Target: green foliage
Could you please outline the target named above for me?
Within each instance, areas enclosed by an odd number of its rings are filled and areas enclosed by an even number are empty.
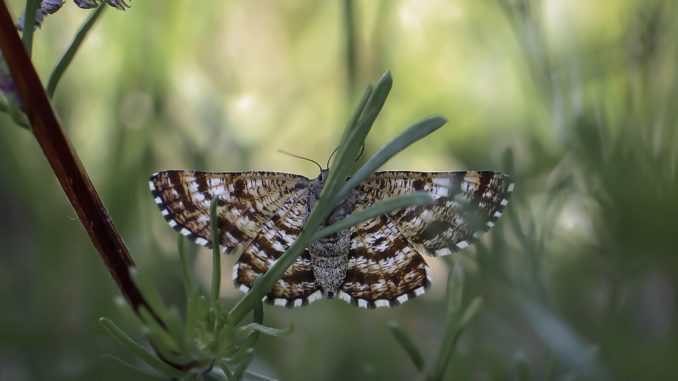
[[[597,2],[548,2],[540,0],[345,2],[256,3],[207,0],[198,7],[185,0],[156,4],[136,0],[127,12],[108,12],[90,29],[76,27],[94,20],[94,13],[65,7],[34,32],[31,24],[23,34],[37,68],[54,94],[53,105],[143,273],[136,281],[153,285],[146,293],[167,326],[162,327],[145,311],[133,326],[109,300],[118,293],[64,199],[28,130],[12,128],[14,124],[29,126],[18,102],[9,96],[0,100],[0,243],[0,297],[8,307],[0,315],[0,368],[4,375],[40,380],[117,380],[129,377],[155,379],[163,373],[157,354],[181,363],[197,360],[194,372],[206,371],[214,354],[227,356],[203,378],[267,379],[251,371],[293,380],[412,379],[436,376],[448,380],[608,380],[671,379],[677,373],[678,329],[675,304],[678,282],[674,221],[678,211],[678,114],[677,51],[678,13],[672,0],[632,0]],[[342,129],[330,123],[348,113],[356,85],[389,67],[399,81],[376,125],[364,142],[367,159],[417,116],[441,110],[453,125],[391,160],[389,169],[435,170],[500,169],[516,180],[516,190],[503,218],[476,244],[453,258],[427,259],[435,279],[429,293],[392,310],[361,311],[337,302],[320,302],[296,311],[259,305],[252,296],[239,312],[240,324],[223,318],[232,310],[213,306],[216,292],[207,254],[191,246],[181,249],[177,267],[172,234],[159,216],[144,184],[149,173],[168,168],[232,171],[261,169],[304,173],[308,168],[273,153],[279,147],[324,161]],[[445,275],[454,274],[457,265],[463,267],[463,290],[445,293]],[[281,341],[260,334],[265,311],[266,326],[297,328]],[[39,1],[9,0],[14,15],[20,15]],[[97,318],[103,315],[118,323],[101,322],[117,339],[100,339]],[[483,305],[460,331],[459,324],[477,297]],[[229,306],[239,300],[225,287],[219,302]],[[351,125],[366,117],[367,94]],[[98,360],[101,353],[111,353],[116,362]],[[350,224],[366,216],[355,215],[339,223]],[[232,258],[210,257],[228,267]],[[308,240],[330,232],[314,231]],[[162,347],[158,354],[148,339]]]
[[[212,244],[212,278],[210,298],[200,295],[190,277],[182,242],[178,245],[187,296],[184,322],[175,308],[168,309],[162,302],[158,294],[140,275],[136,269],[130,269],[134,281],[157,316],[142,307],[139,322],[146,338],[157,355],[155,355],[133,340],[108,319],[102,318],[101,323],[110,334],[153,369],[166,377],[192,379],[210,374],[215,366],[230,380],[241,380],[253,356],[253,350],[260,333],[278,338],[292,333],[292,326],[286,329],[277,329],[263,325],[262,298],[303,250],[313,241],[386,213],[412,205],[425,205],[433,202],[432,196],[422,192],[385,200],[349,216],[323,229],[318,230],[342,198],[388,159],[409,145],[440,128],[446,121],[440,117],[429,118],[413,125],[390,143],[352,176],[351,170],[371,127],[384,104],[392,85],[390,73],[386,72],[373,90],[369,88],[353,115],[337,151],[336,159],[330,170],[319,201],[310,214],[299,237],[272,267],[268,272],[256,280],[251,290],[227,313],[223,312],[219,299],[221,276],[220,245]],[[216,222],[219,198],[215,196],[210,205],[210,219]],[[211,226],[211,242],[220,242],[218,225],[214,222]],[[255,316],[252,323],[239,325],[250,311]]]

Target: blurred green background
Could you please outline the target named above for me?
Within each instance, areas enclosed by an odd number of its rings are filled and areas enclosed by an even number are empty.
[[[174,168],[223,171],[272,170],[318,176],[314,165],[276,152],[283,149],[324,163],[332,152],[364,86],[389,68],[394,76],[394,89],[366,144],[366,158],[411,123],[431,113],[448,117],[448,125],[387,163],[387,169],[430,170],[494,169],[511,174],[518,184],[507,213],[482,241],[453,258],[463,266],[466,282],[464,300],[482,296],[484,306],[463,335],[446,374],[448,380],[674,380],[678,375],[678,246],[676,242],[678,206],[678,76],[678,5],[672,1],[460,0],[266,1],[134,1],[126,12],[107,9],[58,87],[53,103],[63,125],[137,263],[169,303],[181,305],[183,297],[175,234],[165,223],[148,193],[147,176],[158,170]],[[0,113],[0,380],[118,380],[130,374],[100,354],[107,353],[130,359],[96,322],[101,315],[130,327],[129,311],[113,304],[119,294],[31,134]],[[322,301],[298,310],[266,306],[266,323],[280,327],[294,321],[296,331],[285,339],[260,339],[252,370],[281,380],[414,379],[417,371],[386,328],[388,320],[398,320],[430,360],[436,355],[445,322],[445,282],[451,261],[428,259],[434,274],[433,287],[426,295],[397,308],[365,311],[338,301]],[[48,17],[34,39],[34,61],[44,81],[89,12],[67,3],[61,11]],[[202,248],[195,254],[195,275],[207,286],[211,256]],[[224,304],[230,306],[240,295],[227,280],[223,286]],[[22,14],[23,0],[8,1],[15,18]],[[228,279],[233,257],[224,258],[224,273]]]

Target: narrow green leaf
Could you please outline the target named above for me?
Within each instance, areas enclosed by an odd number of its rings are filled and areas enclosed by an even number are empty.
[[[408,355],[416,367],[420,372],[424,370],[425,362],[423,357],[418,349],[407,333],[402,329],[397,321],[391,320],[388,324],[389,328],[394,336],[395,338]]]
[[[27,52],[30,57],[32,55],[33,35],[34,37],[36,15],[41,1],[39,0],[27,0],[25,9],[24,14],[24,21],[22,31],[22,41]]]
[[[205,296],[200,295],[198,289],[194,288],[190,297],[187,302],[186,319],[184,334],[184,341],[189,344],[193,348],[195,348],[195,340],[194,340],[200,316],[204,316],[208,308],[208,303],[204,297]]]
[[[157,322],[145,307],[140,307],[139,312],[142,318],[146,323],[145,327],[147,331],[150,341],[157,350],[164,354],[167,353],[176,353],[180,352],[179,345],[175,339],[164,327],[160,326]],[[169,319],[163,319],[164,322]]]
[[[364,221],[369,220],[388,213],[392,211],[416,205],[427,205],[433,203],[434,199],[427,192],[412,192],[414,193],[395,197],[390,199],[379,201],[372,206],[354,213],[327,227],[320,230],[313,236],[312,240],[316,240],[336,233],[342,230],[358,224]]]
[[[448,275],[447,292],[447,315],[448,319],[455,319],[461,312],[463,291],[464,287],[463,268],[457,262]]]
[[[187,305],[190,304],[190,299],[193,293],[193,291],[196,287],[192,280],[190,267],[188,257],[186,253],[185,237],[179,233],[177,236],[177,253],[178,251],[181,267],[181,273],[184,286]]]
[[[129,350],[140,358],[150,366],[164,374],[173,377],[181,377],[184,373],[176,369],[165,363],[128,336],[114,323],[109,319],[103,317],[99,320],[105,331]]]
[[[346,182],[338,193],[333,197],[338,200],[341,200],[348,195],[350,191],[356,187],[388,160],[408,146],[428,135],[440,128],[448,121],[444,118],[439,116],[431,116],[415,123],[381,149]]]
[[[448,318],[445,334],[440,346],[436,360],[432,369],[426,380],[437,381],[442,380],[446,371],[459,339],[466,325],[477,312],[481,305],[481,298],[475,298],[464,312],[459,320],[452,318]]]
[[[477,314],[480,309],[482,305],[482,298],[476,296],[472,301],[465,311],[461,318],[459,325],[459,329],[464,329],[473,317]]]
[[[251,362],[253,358],[253,349],[250,348],[244,351],[244,356],[240,361],[232,377],[232,381],[238,381],[242,380],[242,378],[247,368]]]
[[[52,98],[59,82],[64,73],[72,61],[85,38],[95,23],[103,12],[106,7],[107,9],[106,3],[102,1],[97,8],[88,18],[76,34],[73,40],[59,62],[50,76],[46,90],[49,97]]]
[[[168,313],[167,308],[165,304],[155,288],[147,281],[135,267],[131,267],[129,270],[131,279],[140,291],[152,309],[162,321]]]
[[[288,336],[293,332],[294,328],[292,323],[286,328],[279,329],[266,326],[256,323],[252,323],[245,325],[238,328],[238,332],[248,335],[254,332],[259,332],[270,336],[281,337]]]
[[[210,205],[210,221],[212,249],[212,258],[213,256],[212,267],[211,294],[211,300],[212,304],[218,304],[221,281],[221,263],[220,244],[217,214],[218,201],[221,197],[217,196],[212,199]]]
[[[352,167],[376,118],[383,106],[387,98],[392,86],[392,78],[390,72],[386,72],[378,81],[366,102],[362,111],[354,125],[350,125],[345,134],[337,151],[336,157],[330,170],[324,187],[321,193],[321,198],[320,202],[331,200],[338,190],[342,187],[350,173]]]

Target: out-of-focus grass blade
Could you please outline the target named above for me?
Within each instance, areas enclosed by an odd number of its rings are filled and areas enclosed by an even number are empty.
[[[179,345],[171,334],[156,322],[147,309],[142,307],[139,312],[146,324],[145,326],[146,332],[150,340],[158,351],[164,354],[178,353],[180,350]]]
[[[445,118],[438,116],[432,116],[417,122],[411,126],[381,149],[346,182],[338,193],[333,197],[337,200],[343,199],[347,194],[392,157],[413,143],[437,130],[447,122]]]
[[[528,368],[524,354],[520,353],[515,354],[516,378],[517,381],[529,381],[531,380],[529,368]]]
[[[445,335],[442,342],[434,365],[427,379],[437,381],[442,380],[446,371],[459,339],[465,327],[468,323],[478,311],[482,303],[481,298],[475,298],[464,312],[459,320],[455,319],[448,319]]]
[[[85,38],[104,10],[107,6],[106,2],[101,1],[97,8],[88,18],[76,34],[73,40],[61,59],[50,76],[46,89],[48,95],[51,99],[55,92],[57,86],[62,76],[72,61]]]
[[[418,349],[407,333],[402,329],[397,321],[391,320],[388,324],[390,330],[395,338],[408,355],[416,367],[420,372],[424,370],[425,362],[423,357]]]
[[[313,237],[314,240],[329,236],[344,229],[354,226],[364,221],[367,221],[398,209],[402,209],[414,205],[426,205],[434,203],[433,197],[429,194],[425,192],[415,192],[409,194],[396,197],[377,202],[372,206],[366,209],[353,213],[337,222],[317,232]]]
[[[128,336],[114,323],[109,319],[101,317],[99,321],[105,330],[115,339],[144,361],[150,366],[162,373],[169,376],[178,378],[184,375],[182,372],[173,368],[159,359],[154,355]]]
[[[448,275],[447,290],[447,319],[453,319],[461,313],[464,284],[463,279],[463,268],[457,263],[449,273]]]
[[[131,278],[142,294],[151,308],[161,319],[168,314],[168,312],[165,304],[155,288],[151,286],[148,282],[140,273],[136,268],[133,267],[129,269]]]
[[[40,0],[27,0],[25,9],[24,14],[24,19],[22,29],[22,41],[27,52],[30,57],[32,54],[32,50],[33,38],[35,29],[35,25],[36,15],[38,11]]]

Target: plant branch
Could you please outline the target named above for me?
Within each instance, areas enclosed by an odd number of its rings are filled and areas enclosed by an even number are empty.
[[[107,7],[106,3],[102,2],[90,16],[77,33],[75,37],[59,62],[50,76],[46,90],[49,97],[53,98],[57,86],[63,74],[68,67],[91,29],[99,18],[102,13]]]
[[[24,110],[32,126],[31,130],[44,153],[71,204],[121,292],[133,309],[138,313],[139,308],[143,306],[152,310],[130,278],[129,268],[134,267],[134,263],[76,154],[63,132],[33,65],[20,39],[4,0],[0,5],[0,46],[22,102]]]

